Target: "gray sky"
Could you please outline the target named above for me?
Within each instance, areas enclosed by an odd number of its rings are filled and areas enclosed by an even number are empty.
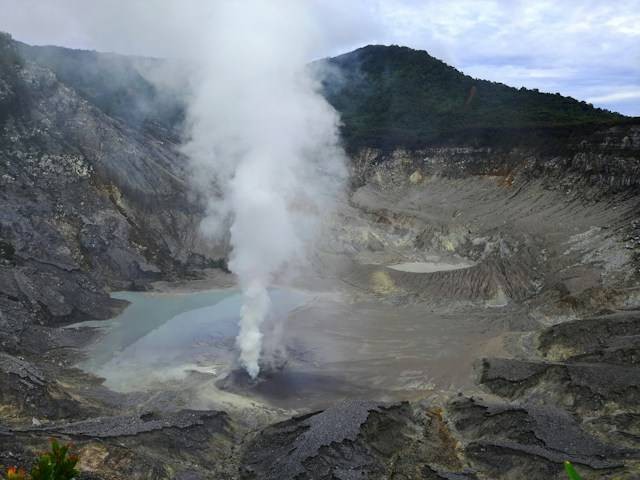
[[[517,87],[523,86],[573,96],[599,106],[631,115],[640,115],[640,0],[528,0],[455,0],[449,1],[419,0],[298,0],[307,2],[321,30],[313,56],[320,57],[345,52],[369,43],[398,44],[424,50],[472,76],[501,82]],[[185,23],[195,28],[206,28],[208,2],[204,0],[0,0],[0,30],[8,31],[17,39],[33,44],[52,44],[72,47],[160,56],[180,56],[182,28]],[[282,16],[287,16],[285,0]]]

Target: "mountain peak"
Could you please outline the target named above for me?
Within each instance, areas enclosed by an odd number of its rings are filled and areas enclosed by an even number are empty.
[[[473,78],[423,51],[395,45],[369,45],[325,61],[340,73],[332,76],[324,83],[326,99],[341,113],[344,124],[343,133],[348,146],[366,145],[415,147],[427,145],[449,135],[457,135],[465,131],[482,129],[545,128],[619,121],[626,118],[620,114],[593,107],[588,103],[558,94],[549,94],[523,88],[518,89],[499,83]]]

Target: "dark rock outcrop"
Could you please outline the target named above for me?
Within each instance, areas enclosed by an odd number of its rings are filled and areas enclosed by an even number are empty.
[[[568,322],[550,327],[540,334],[540,351],[556,361],[546,361],[503,359],[486,359],[481,362],[479,381],[491,392],[509,400],[497,406],[474,406],[475,409],[485,409],[484,413],[476,417],[487,423],[494,412],[512,411],[513,423],[500,425],[498,432],[503,437],[520,437],[527,432],[531,439],[530,444],[539,446],[527,453],[557,463],[561,460],[557,455],[594,470],[604,469],[600,478],[635,478],[640,451],[638,420],[640,413],[638,405],[640,379],[636,352],[640,345],[639,337],[635,334],[640,325],[640,317],[637,311],[627,311]],[[469,438],[464,419],[459,421],[465,439]],[[480,426],[477,431],[485,438],[490,430],[485,426]],[[478,455],[480,461],[487,450],[480,449]],[[539,449],[540,444],[547,449],[547,454]]]
[[[233,478],[233,471],[238,469],[231,456],[235,440],[233,431],[228,418],[224,413],[212,411],[183,411],[160,413],[149,412],[137,415],[123,415],[112,417],[96,417],[85,421],[19,429],[7,429],[0,433],[0,463],[29,465],[33,459],[33,450],[43,448],[46,443],[46,438],[52,436],[63,439],[72,439],[81,457],[82,478],[156,478],[161,479],[190,478]]]
[[[355,479],[359,478],[378,479],[397,478],[470,479],[475,478],[461,463],[457,455],[455,440],[449,433],[438,410],[428,410],[406,404],[385,405],[361,401],[352,401],[335,405],[327,410],[292,419],[269,427],[258,434],[246,445],[241,478],[254,479]]]

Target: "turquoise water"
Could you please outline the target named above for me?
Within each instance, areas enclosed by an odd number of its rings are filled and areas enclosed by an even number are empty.
[[[86,322],[73,327],[98,327],[103,329],[102,336],[87,350],[87,358],[79,367],[105,378],[107,386],[120,391],[135,390],[155,383],[184,377],[189,371],[200,371],[214,374],[230,367],[235,361],[236,354],[235,343],[242,298],[237,290],[229,289],[190,293],[175,293],[165,294],[141,292],[115,292],[112,297],[129,301],[130,305],[118,317],[106,322]],[[305,302],[305,295],[294,291],[275,289],[270,292],[272,300],[272,317],[286,317],[288,313]]]

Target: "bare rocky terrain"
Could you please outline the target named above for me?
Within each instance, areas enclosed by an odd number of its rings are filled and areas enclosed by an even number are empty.
[[[12,40],[0,37],[0,344],[0,465],[29,464],[51,435],[77,444],[84,478],[251,479],[564,479],[562,461],[571,460],[588,478],[633,479],[640,475],[640,124],[631,122],[554,130],[553,141],[492,146],[471,136],[416,150],[359,148],[350,152],[352,186],[331,224],[331,232],[315,261],[317,281],[334,285],[354,302],[366,302],[372,310],[413,312],[412,321],[421,322],[423,311],[475,333],[483,344],[462,354],[460,349],[430,367],[436,386],[420,398],[400,395],[389,401],[350,399],[273,423],[215,410],[180,409],[171,392],[116,393],[103,386],[102,380],[74,367],[95,331],[61,328],[77,321],[110,318],[126,306],[108,295],[111,290],[154,288],[154,282],[207,278],[209,268],[223,266],[225,247],[206,245],[197,232],[202,207],[187,187],[187,166],[179,148],[179,137],[158,124],[135,125],[104,112],[95,102],[64,82],[48,67],[21,56]],[[465,266],[429,272],[397,270],[389,266],[414,262]],[[453,382],[454,372],[461,377],[473,372],[473,381]],[[218,270],[213,284],[231,281]]]

